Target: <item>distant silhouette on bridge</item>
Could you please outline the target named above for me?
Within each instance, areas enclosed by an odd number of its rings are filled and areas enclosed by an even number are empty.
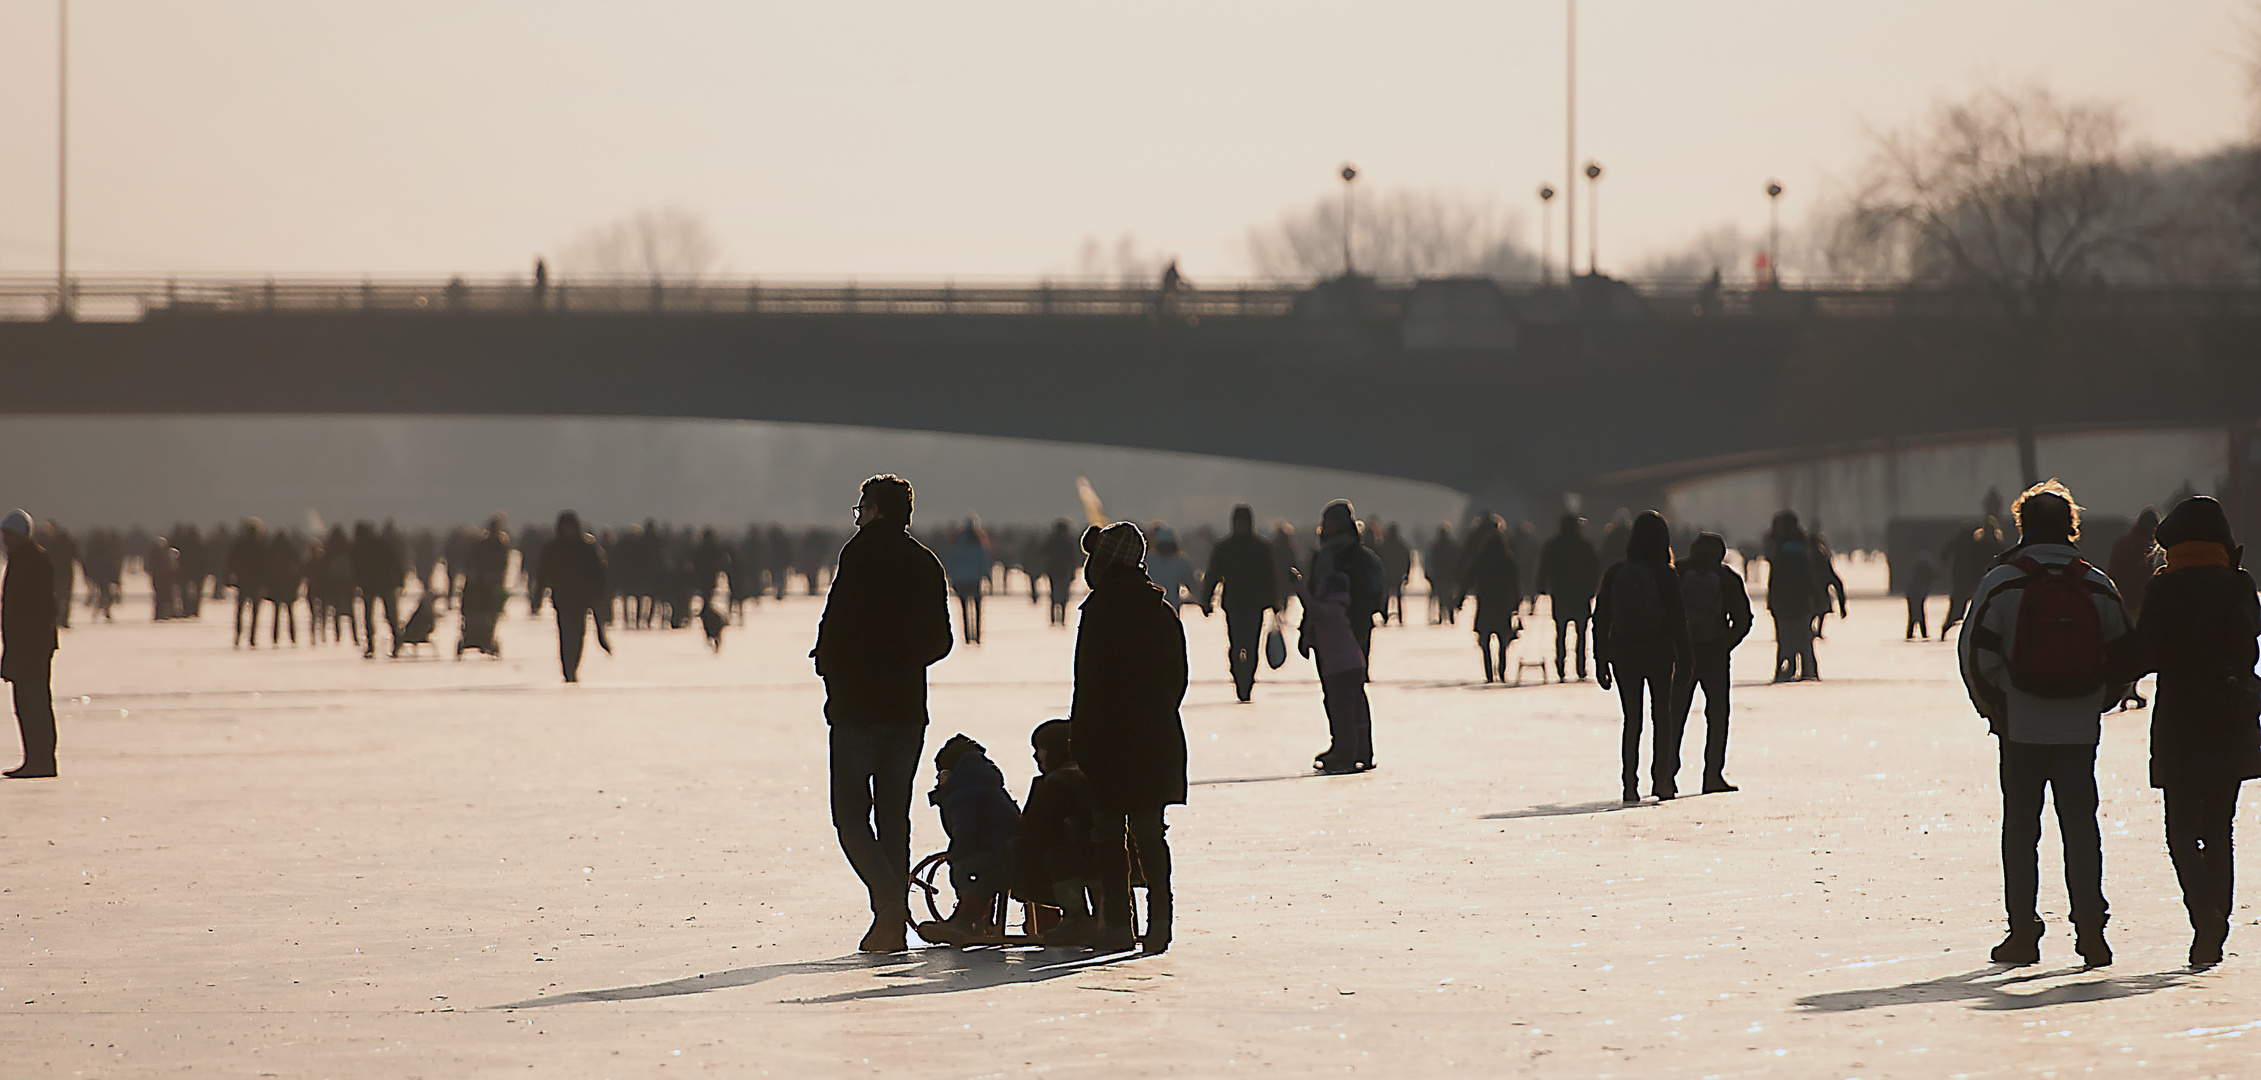
[[[1645,288],[1588,276],[1569,288],[1505,288],[1484,279],[1162,290],[1127,286],[792,285],[749,281],[453,281],[86,278],[74,283],[71,321],[52,320],[53,282],[0,278],[0,412],[643,416],[787,421],[1066,441],[1352,470],[1447,485],[1505,510],[1544,511],[1566,490],[1637,505],[1670,480],[1726,465],[1798,460],[1844,449],[1997,437],[2006,433],[2009,395],[2027,395],[2059,427],[2163,427],[2250,422],[2261,409],[2261,289],[2099,290],[2072,300],[2046,377],[2014,382],[2013,345],[2000,312],[1975,293],[1878,288],[1710,290]]]

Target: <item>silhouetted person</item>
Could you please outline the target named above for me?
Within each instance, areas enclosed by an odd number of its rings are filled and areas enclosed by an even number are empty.
[[[1049,946],[1088,946],[1095,943],[1099,926],[1097,908],[1089,902],[1089,886],[1098,874],[1092,839],[1097,817],[1092,787],[1073,757],[1072,722],[1058,718],[1039,725],[1030,737],[1040,775],[1033,779],[1022,809],[1019,833],[1015,841],[1015,894],[1026,903],[1059,907],[1063,921],[1041,935],[1042,943]]]
[[[1349,618],[1352,630],[1371,672],[1371,637],[1374,627],[1374,616],[1380,612],[1383,602],[1383,571],[1379,556],[1362,543],[1353,505],[1346,500],[1336,500],[1324,506],[1319,529],[1320,544],[1311,559],[1307,580],[1323,582],[1334,573],[1344,573],[1349,580]]]
[[[1774,624],[1777,649],[1773,682],[1819,679],[1814,649],[1814,615],[1826,609],[1827,599],[1810,544],[1793,511],[1783,510],[1776,514],[1768,534],[1768,608]]]
[[[256,648],[258,622],[263,593],[263,577],[270,550],[263,524],[258,518],[248,518],[228,546],[224,569],[225,583],[236,590],[234,629],[236,646],[242,646],[246,609],[250,612],[250,646]],[[188,582],[190,592],[196,592],[196,582]]]
[[[1830,597],[1833,592],[1836,599],[1836,608],[1841,619],[1849,613],[1843,580],[1834,567],[1834,555],[1824,535],[1816,529],[1809,537],[1812,564],[1816,580],[1820,587],[1820,606],[1813,618],[1813,639],[1822,639],[1824,625],[1831,608]]]
[[[1064,518],[1055,522],[1044,543],[1043,563],[1047,584],[1050,625],[1066,626],[1068,604],[1071,597],[1074,579],[1080,567],[1081,553],[1069,524]]]
[[[144,557],[143,566],[150,578],[153,596],[153,621],[164,621],[182,618],[181,598],[182,588],[179,553],[165,537],[154,537]]]
[[[174,617],[199,617],[205,579],[215,576],[212,564],[216,556],[224,554],[227,549],[225,530],[216,530],[209,544],[193,523],[179,523],[172,533],[170,546],[177,555],[178,566],[174,588],[179,594],[179,610]],[[217,575],[223,584],[225,579],[223,574]]]
[[[920,923],[917,928],[922,940],[957,947],[977,943],[1003,943],[1003,928],[995,918],[1002,896],[1009,891],[1015,870],[1015,844],[1020,824],[1020,809],[1008,793],[1002,772],[988,757],[984,746],[961,733],[947,740],[935,756],[937,783],[928,800],[938,808],[949,843],[945,853],[957,907],[947,919]]]
[[[576,513],[569,511],[559,513],[554,534],[539,556],[536,588],[547,592],[558,629],[561,667],[564,681],[575,684],[589,619],[597,618],[599,643],[604,644],[601,608],[610,604],[605,559],[593,539],[586,531]]]
[[[2004,547],[2004,538],[1996,516],[1990,512],[1982,522],[1967,530],[1959,531],[1941,550],[1942,559],[1947,565],[1950,584],[1950,602],[1941,632],[1941,640],[1967,616],[1969,604],[1981,578],[1986,574]],[[1994,503],[2000,502],[1998,496],[1992,496]]]
[[[279,530],[273,535],[261,574],[262,597],[271,605],[270,645],[279,645],[286,620],[290,640],[294,646],[298,643],[295,610],[302,584],[303,572],[298,541],[286,530]]]
[[[534,267],[531,301],[532,312],[538,314],[547,310],[549,282],[546,260],[538,257]]]
[[[1374,549],[1382,564],[1384,595],[1381,617],[1384,625],[1390,621],[1393,607],[1400,625],[1404,625],[1403,593],[1412,571],[1412,550],[1404,540],[1399,526],[1394,523],[1387,525],[1380,543]]]
[[[1301,554],[1297,542],[1294,528],[1286,521],[1277,522],[1271,538],[1275,561],[1277,598],[1275,608],[1284,614],[1287,602],[1294,595],[1290,572],[1301,565]]]
[[[59,628],[70,629],[70,616],[79,559],[79,546],[72,535],[51,519],[39,525],[41,546],[46,550],[53,565],[55,573],[56,608]]]
[[[1503,522],[1495,515],[1487,515],[1470,535],[1459,577],[1463,596],[1455,596],[1450,608],[1457,611],[1465,596],[1474,596],[1476,603],[1473,622],[1487,684],[1508,679],[1507,652],[1517,633],[1515,622],[1521,604],[1520,571],[1507,545]]]
[[[441,546],[439,538],[428,528],[420,528],[405,538],[408,561],[413,574],[418,583],[421,595],[433,594],[433,575],[439,564],[441,556]]]
[[[1095,793],[1099,823],[1093,834],[1101,881],[1103,926],[1094,943],[1104,951],[1121,951],[1132,946],[1130,848],[1134,847],[1148,890],[1148,923],[1142,946],[1148,954],[1164,952],[1171,944],[1174,913],[1171,858],[1166,839],[1165,808],[1187,800],[1186,742],[1179,710],[1188,685],[1186,642],[1182,623],[1143,570],[1145,540],[1134,524],[1088,527],[1082,538],[1090,594],[1082,606],[1074,659],[1073,750]]]
[[[1422,569],[1429,588],[1432,610],[1432,623],[1455,623],[1457,615],[1456,603],[1460,595],[1458,572],[1460,560],[1460,550],[1447,525],[1440,523],[1422,557]]]
[[[10,778],[43,778],[56,776],[56,727],[51,686],[53,656],[58,646],[54,569],[46,553],[33,539],[34,522],[26,512],[16,508],[0,519],[0,540],[7,549],[7,568],[0,580],[0,677],[10,682],[23,750],[23,763],[3,774]]]
[[[1555,665],[1558,681],[1566,681],[1565,656],[1573,628],[1575,632],[1575,670],[1579,679],[1588,677],[1587,660],[1588,622],[1601,573],[1601,555],[1583,533],[1584,520],[1573,512],[1561,516],[1557,534],[1542,547],[1536,588],[1550,596],[1550,607],[1556,627]]]
[[[1676,798],[1681,736],[1674,703],[1674,685],[1680,669],[1692,664],[1688,621],[1672,559],[1669,528],[1654,510],[1641,513],[1626,530],[1626,558],[1610,567],[1603,576],[1593,613],[1597,682],[1605,691],[1615,681],[1624,715],[1621,743],[1623,802],[1638,803],[1638,772],[1642,726],[1642,688],[1647,686],[1653,745],[1651,767],[1652,791],[1660,801]]]
[[[2091,967],[2108,965],[2113,957],[2104,936],[2109,910],[2102,888],[2102,858],[2095,771],[2100,713],[2120,698],[2110,659],[2133,647],[2118,596],[2106,574],[2082,560],[2077,548],[2080,509],[2064,486],[2051,479],[2028,490],[2012,505],[2021,539],[1981,581],[1957,646],[1962,676],[1975,707],[1998,738],[2003,801],[2002,850],[2009,935],[1990,954],[1998,964],[2037,963],[2044,926],[2038,913],[2038,852],[2045,791],[2056,807],[2076,950]]]
[[[811,654],[826,689],[825,717],[829,725],[831,814],[844,853],[866,888],[874,921],[858,946],[865,952],[899,952],[906,946],[911,792],[928,723],[927,668],[949,654],[954,644],[949,615],[949,587],[938,557],[908,533],[915,497],[910,483],[890,474],[865,480],[855,512],[858,530],[842,549]]]
[[[733,557],[732,549],[724,543],[717,529],[708,527],[703,530],[697,543],[690,552],[689,561],[691,571],[690,594],[698,599],[703,609],[711,603],[718,579],[731,572]]]
[[[1239,702],[1249,702],[1258,668],[1266,613],[1275,609],[1277,572],[1272,547],[1254,533],[1252,507],[1242,503],[1233,509],[1230,534],[1212,548],[1202,586],[1202,609],[1208,613],[1221,588],[1228,640],[1228,662]]]
[[[504,517],[497,513],[489,521],[485,530],[468,545],[458,562],[465,574],[459,606],[462,625],[456,652],[459,656],[467,649],[476,649],[490,656],[501,655],[496,629],[506,601],[510,542]]]
[[[1938,577],[1937,563],[1928,551],[1919,553],[1907,572],[1902,589],[1907,604],[1907,621],[1904,640],[1913,640],[1920,636],[1929,641],[1928,620],[1926,608],[1928,596]]]
[[[1706,701],[1706,731],[1702,792],[1709,794],[1739,790],[1725,780],[1724,771],[1730,719],[1730,656],[1752,629],[1753,615],[1743,579],[1724,564],[1725,542],[1717,533],[1700,533],[1691,544],[1689,560],[1678,567],[1679,586],[1691,644],[1691,662],[1676,681],[1674,701],[1673,731],[1683,733],[1696,690],[1701,689]]]
[[[2242,550],[2235,542],[2222,504],[2200,495],[2176,505],[2156,530],[2156,541],[2165,551],[2165,566],[2149,583],[2135,633],[2134,662],[2124,677],[2158,672],[2151,722],[2150,781],[2164,796],[2166,840],[2193,933],[2188,962],[2201,969],[2220,963],[2234,908],[2233,826],[2241,782],[2261,776],[2261,683],[2254,678],[2261,613],[2252,578],[2240,567]]]
[[[350,560],[356,584],[360,595],[364,658],[374,658],[376,647],[375,612],[382,608],[391,645],[390,655],[397,656],[401,647],[398,602],[405,571],[399,547],[377,531],[369,521],[356,523]]]
[[[944,563],[949,583],[958,600],[963,640],[968,644],[981,644],[983,591],[995,561],[987,536],[981,528],[977,518],[970,515],[945,552]]]
[[[326,624],[328,637],[334,643],[349,640],[359,643],[359,626],[355,609],[357,593],[352,557],[353,540],[342,525],[333,525],[323,540],[318,564],[314,567],[310,595],[319,605],[312,618],[319,624]],[[345,633],[339,633],[341,620]]]

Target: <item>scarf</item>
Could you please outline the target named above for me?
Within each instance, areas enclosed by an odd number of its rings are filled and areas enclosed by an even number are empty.
[[[2185,541],[2166,548],[2166,571],[2171,572],[2184,569],[2204,567],[2227,567],[2231,566],[2228,548],[2224,544],[2202,541]]]

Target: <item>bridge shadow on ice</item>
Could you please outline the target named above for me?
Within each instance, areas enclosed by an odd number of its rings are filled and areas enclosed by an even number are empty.
[[[788,1003],[823,1004],[859,1000],[959,992],[1058,979],[1141,957],[1137,951],[1095,955],[1079,950],[1020,947],[963,949],[931,947],[904,954],[854,954],[827,960],[754,966],[658,982],[550,995],[486,1007],[491,1010],[511,1010],[593,1002],[624,1001],[691,995],[755,985],[785,976],[870,971],[883,984],[816,997],[783,999]]]

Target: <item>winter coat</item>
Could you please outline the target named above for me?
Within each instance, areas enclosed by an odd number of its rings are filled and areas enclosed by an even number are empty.
[[[992,554],[987,544],[975,536],[963,534],[947,548],[947,579],[953,587],[964,589],[978,586],[989,576],[993,563]]]
[[[1202,587],[1205,605],[1213,599],[1221,585],[1223,593],[1222,605],[1227,612],[1260,611],[1273,608],[1277,602],[1277,571],[1273,549],[1265,540],[1251,533],[1229,535],[1212,549]]]
[[[1199,580],[1191,560],[1182,554],[1174,553],[1169,554],[1151,553],[1146,560],[1149,579],[1160,589],[1173,608],[1185,604],[1202,604],[1202,598]]]
[[[2130,679],[2154,671],[2159,674],[2151,712],[2150,783],[2157,788],[2197,782],[2225,782],[2261,777],[2261,724],[2238,704],[2227,679],[2237,672],[2251,678],[2257,659],[2257,636],[2261,636],[2261,604],[2249,573],[2234,567],[2201,566],[2157,573],[2148,583],[2144,608],[2135,629],[2134,670],[2121,673]]]
[[[1306,576],[1308,581],[1323,582],[1334,573],[1344,573],[1350,580],[1350,618],[1370,625],[1373,616],[1381,611],[1384,603],[1384,570],[1379,556],[1361,543],[1355,532],[1344,531],[1328,536],[1314,554]]]
[[[2009,588],[2027,574],[2016,562],[2026,556],[2043,565],[2062,565],[2080,556],[2072,545],[2060,543],[2034,543],[2015,548],[2003,556],[2004,562],[1981,579],[1957,645],[1963,680],[1977,711],[1989,721],[1991,731],[2014,742],[2057,745],[2094,744],[2100,740],[2099,714],[2121,698],[2122,688],[2107,671],[2106,684],[2096,695],[2076,698],[2043,698],[2020,690],[2011,684],[2010,661],[2016,653],[2016,636],[2024,588]],[[2086,574],[2108,659],[2126,653],[2129,628],[2117,593],[2107,575],[2092,566]]]
[[[4,576],[0,576],[0,679],[16,680],[19,664],[47,664],[58,646],[57,609],[52,561],[40,545],[27,540],[9,548]]]
[[[1691,645],[1732,650],[1749,634],[1753,624],[1753,615],[1744,581],[1735,571],[1717,562],[1686,562],[1678,565],[1677,570],[1684,609],[1687,613]],[[1689,607],[1688,599],[1711,587],[1704,579],[1707,575],[1714,579],[1719,599],[1719,625],[1699,625],[1697,620],[1703,617]]]
[[[812,653],[817,673],[827,681],[826,718],[832,724],[923,725],[928,722],[926,668],[949,654],[956,640],[950,622],[948,586],[939,559],[896,523],[880,521],[861,529],[842,547]]]
[[[1817,569],[1813,551],[1804,539],[1792,539],[1781,544],[1769,558],[1767,607],[1771,612],[1782,619],[1808,618],[1827,611],[1829,606],[1824,577]]]
[[[1510,634],[1513,629],[1513,619],[1521,601],[1519,567],[1510,553],[1504,536],[1494,531],[1478,535],[1476,549],[1470,554],[1468,563],[1459,575],[1460,596],[1473,595],[1476,600],[1474,631],[1479,634]]]
[[[1601,574],[1599,553],[1583,535],[1572,533],[1559,533],[1547,541],[1541,550],[1538,572],[1537,589],[1551,597],[1559,609],[1585,604],[1594,598]]]
[[[607,569],[603,554],[585,534],[574,536],[558,536],[545,543],[538,564],[538,587],[549,592],[552,605],[561,612],[596,609],[608,601]]]
[[[1630,673],[1670,675],[1692,664],[1691,645],[1680,583],[1671,565],[1660,562],[1627,560],[1612,565],[1603,576],[1593,612],[1593,647],[1596,658],[1618,670],[1621,679]],[[1635,588],[1653,590],[1662,625],[1655,631],[1640,635],[1619,624],[1616,611],[1619,591]]]
[[[1138,568],[1117,565],[1102,573],[1082,607],[1074,660],[1074,686],[1071,710],[1073,755],[1090,781],[1099,805],[1117,813],[1186,802],[1186,741],[1179,710],[1188,685],[1186,637],[1174,610]]]
[[[1005,780],[999,768],[980,751],[965,751],[930,795],[930,802],[938,808],[949,841],[948,854],[953,864],[1011,847],[1019,831],[1020,813],[1005,786]]]
[[[1302,653],[1307,656],[1316,650],[1318,671],[1321,677],[1364,669],[1367,665],[1365,657],[1353,632],[1349,612],[1350,601],[1346,593],[1338,592],[1314,599],[1303,581],[1297,580],[1294,584],[1297,596],[1308,614],[1307,622],[1308,632],[1298,640]]]
[[[1070,766],[1037,776],[1031,783],[1015,844],[1020,868],[1031,872],[1040,866],[1062,880],[1081,880],[1094,872],[1092,833],[1095,825],[1095,804],[1090,782],[1078,766]],[[1023,894],[1043,902],[1051,900],[1052,881],[1027,881],[1020,888]]]
[[[399,592],[406,572],[403,560],[393,544],[380,535],[357,532],[351,554],[351,560],[356,583],[366,597]]]

